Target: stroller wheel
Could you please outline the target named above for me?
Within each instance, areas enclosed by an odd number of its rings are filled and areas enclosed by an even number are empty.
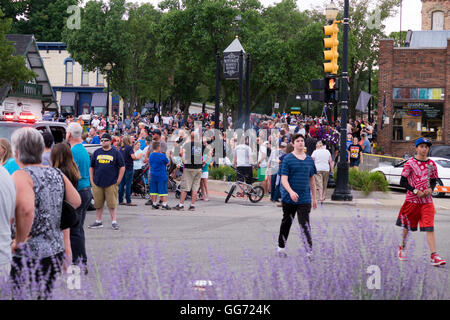
[[[180,191],[177,190],[175,193],[175,195],[176,199],[180,199],[180,195],[181,195]]]

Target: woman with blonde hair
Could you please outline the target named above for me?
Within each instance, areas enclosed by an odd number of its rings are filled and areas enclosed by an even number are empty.
[[[0,165],[4,167],[11,175],[16,171],[19,170],[19,166],[17,164],[13,156],[10,142],[6,139],[4,138],[0,138]]]

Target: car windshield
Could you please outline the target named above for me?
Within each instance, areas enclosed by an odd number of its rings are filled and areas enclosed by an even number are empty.
[[[436,163],[445,168],[450,168],[450,160],[437,160]]]
[[[22,127],[23,126],[17,125],[0,125],[0,138],[5,138],[11,141],[11,137],[13,133],[13,132]]]

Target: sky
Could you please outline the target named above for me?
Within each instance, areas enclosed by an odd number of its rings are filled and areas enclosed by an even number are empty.
[[[402,31],[409,30],[421,30],[421,0],[403,0],[402,13]],[[329,0],[297,0],[297,5],[301,11],[317,7],[323,7],[331,1]],[[387,19],[384,23],[386,27],[386,34],[388,35],[392,32],[400,30],[400,11],[398,7],[397,13],[394,17]],[[265,7],[280,2],[280,0],[259,0]],[[131,2],[135,2],[142,3],[149,2],[156,6],[159,0],[128,0]],[[375,4],[378,1],[372,0],[371,2]]]

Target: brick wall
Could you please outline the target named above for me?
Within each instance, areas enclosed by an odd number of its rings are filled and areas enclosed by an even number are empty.
[[[444,11],[444,30],[450,30],[450,0],[422,0],[422,30],[431,30],[432,26],[432,13],[435,11]]]
[[[442,144],[450,145],[450,39],[447,43],[447,48],[443,49],[422,49],[394,48],[394,44],[393,40],[380,40],[379,55],[379,83],[378,114],[381,115],[383,111],[383,92],[386,96],[386,114],[389,119],[389,124],[384,126],[382,131],[381,126],[382,117],[379,115],[378,124],[379,131],[378,138],[378,143],[383,147],[384,153],[396,156],[403,156],[404,153],[412,154],[414,151],[414,141],[392,141],[393,124],[392,114],[393,103],[392,96],[394,87],[444,88],[445,92],[444,110],[443,129],[444,131]]]

